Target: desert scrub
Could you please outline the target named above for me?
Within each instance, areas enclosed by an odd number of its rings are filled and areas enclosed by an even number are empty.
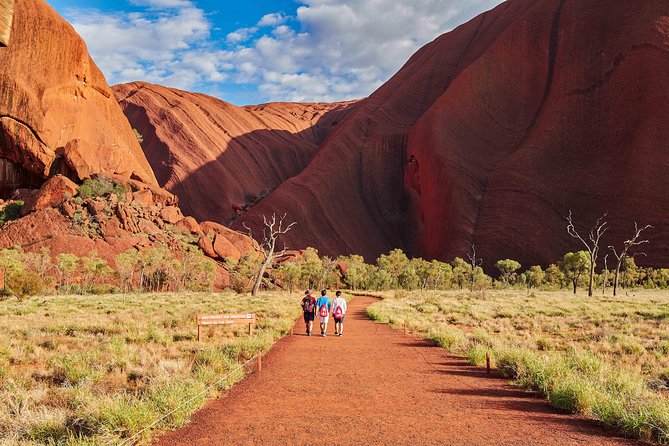
[[[669,444],[669,401],[664,391],[669,380],[669,326],[665,322],[669,316],[669,293],[660,291],[637,291],[635,297],[597,298],[574,296],[566,292],[536,292],[533,297],[517,290],[488,291],[484,298],[467,292],[410,292],[399,296],[391,292],[377,294],[386,299],[369,307],[367,313],[374,320],[401,328],[405,323],[408,329],[434,341],[445,348],[466,357],[471,364],[483,366],[488,352],[497,370],[522,387],[543,393],[554,407],[598,419],[628,436]]]
[[[261,351],[265,351],[292,326],[299,313],[299,295],[272,293],[253,298],[230,293],[181,293],[165,294],[39,297],[20,302],[12,300],[0,303],[0,445],[65,444],[87,445],[120,443],[184,402],[190,401],[160,424],[159,428],[174,428],[187,423],[191,414],[219,391],[228,388],[245,376],[239,365]],[[204,330],[201,343],[196,342],[195,316],[199,313],[232,313],[255,312],[259,320],[253,335],[249,337],[245,326],[218,327]],[[136,443],[150,443],[151,432],[147,430]],[[215,382],[219,385],[200,395],[203,390]]]
[[[105,196],[105,195],[116,194],[119,198],[123,198],[128,191],[126,187],[121,184],[109,179],[102,177],[96,177],[98,178],[86,179],[79,187],[79,197],[83,200]]]

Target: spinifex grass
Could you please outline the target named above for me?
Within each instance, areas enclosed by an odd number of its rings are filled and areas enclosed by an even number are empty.
[[[117,444],[193,397],[260,351],[267,350],[273,341],[289,330],[299,313],[299,297],[286,294],[267,294],[254,298],[234,294],[183,293],[174,294],[55,297],[41,297],[25,302],[8,301],[0,303],[0,445],[40,444]],[[259,321],[253,335],[249,338],[246,325],[203,329],[202,342],[196,342],[195,316],[199,313],[235,313],[255,312]],[[160,428],[172,428],[185,424],[190,414],[218,390],[225,389],[244,375],[239,371],[211,391],[197,397],[162,423]],[[140,438],[140,443],[148,443],[150,436],[148,432]]]
[[[542,392],[555,407],[588,415],[616,428],[626,435],[669,444],[669,401],[666,396],[669,382],[669,292],[641,291],[630,297],[583,297],[564,292],[537,292],[529,296],[523,291],[491,291],[484,295],[461,292],[442,292],[380,293],[385,299],[369,308],[368,313],[374,320],[400,327],[406,324],[409,329],[435,341],[442,346],[467,357],[472,364],[484,365],[486,352],[491,354],[493,362],[502,373],[523,387]]]

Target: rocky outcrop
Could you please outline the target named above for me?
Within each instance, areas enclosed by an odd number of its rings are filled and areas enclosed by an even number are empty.
[[[323,140],[343,119],[351,108],[352,103],[330,104],[303,104],[277,103],[243,107],[238,107],[212,97],[144,83],[132,83],[112,87],[130,123],[141,133],[143,140],[142,146],[160,185],[181,198],[180,205],[185,214],[194,216],[199,219],[230,223],[236,216],[256,203],[280,184],[305,168]]]
[[[77,185],[67,178],[61,175],[56,175],[45,182],[41,189],[35,191],[27,200],[21,210],[21,215],[24,216],[37,210],[52,207],[56,207],[78,194],[78,189]]]
[[[117,255],[130,249],[142,252],[156,247],[167,248],[179,257],[188,246],[201,245],[203,239],[213,237],[208,246],[200,246],[204,254],[218,261],[216,272],[218,289],[229,285],[229,274],[224,270],[222,262],[228,258],[238,260],[245,255],[254,253],[255,242],[248,237],[216,224],[208,223],[203,228],[191,217],[184,217],[177,207],[158,200],[145,201],[146,194],[137,194],[149,189],[136,190],[128,189],[126,194],[107,193],[100,196],[85,198],[78,194],[77,185],[60,175],[48,180],[40,190],[34,192],[24,206],[30,206],[22,218],[4,224],[0,229],[0,250],[17,246],[29,252],[37,252],[47,247],[54,258],[61,253],[72,253],[82,257],[94,252],[114,267]],[[13,202],[0,203],[0,209],[13,204]]]
[[[0,159],[10,160],[16,170],[42,179],[60,173],[74,180],[86,178],[94,174],[113,174],[155,185],[155,178],[134,134],[103,76],[91,59],[84,43],[71,26],[42,0],[15,0],[11,44],[6,48],[0,48]],[[7,11],[5,2],[0,14]],[[0,19],[0,35],[4,22]]]
[[[525,265],[553,262],[567,251],[582,248],[566,234],[564,219],[570,208],[585,227],[606,211],[611,228],[604,242],[619,244],[630,235],[634,220],[660,228],[669,226],[669,127],[665,124],[669,106],[669,19],[669,5],[666,1],[542,0],[511,0],[432,42],[417,52],[391,80],[354,108],[321,145],[307,168],[280,186],[242,216],[233,227],[240,228],[243,221],[259,231],[263,215],[285,211],[299,226],[284,239],[294,248],[316,246],[322,254],[362,253],[369,260],[397,246],[413,255],[448,260],[465,254],[473,242],[489,270],[496,259],[513,257]],[[669,232],[657,230],[644,250],[649,255],[641,261],[659,266],[669,266]]]

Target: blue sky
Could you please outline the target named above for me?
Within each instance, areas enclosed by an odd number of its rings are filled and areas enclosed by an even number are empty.
[[[498,0],[251,0],[242,1],[220,0],[47,0],[84,38],[95,61],[105,74],[110,84],[140,80],[213,95],[239,105],[276,101],[325,101],[346,100],[367,96],[394,74],[415,51],[426,43],[502,2]]]

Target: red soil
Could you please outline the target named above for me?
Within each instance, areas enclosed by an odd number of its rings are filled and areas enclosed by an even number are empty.
[[[280,341],[264,359],[262,371],[254,373],[232,389],[226,397],[211,402],[194,416],[190,425],[158,438],[156,445],[309,445],[313,444],[460,445],[633,445],[642,443],[617,437],[594,422],[577,416],[556,412],[540,396],[514,388],[497,375],[489,375],[423,340],[402,334],[383,325],[375,324],[366,317],[364,310],[375,299],[363,297],[353,300],[349,306],[344,337],[336,339],[331,325],[327,338],[303,336],[303,322],[296,323],[296,335]]]

